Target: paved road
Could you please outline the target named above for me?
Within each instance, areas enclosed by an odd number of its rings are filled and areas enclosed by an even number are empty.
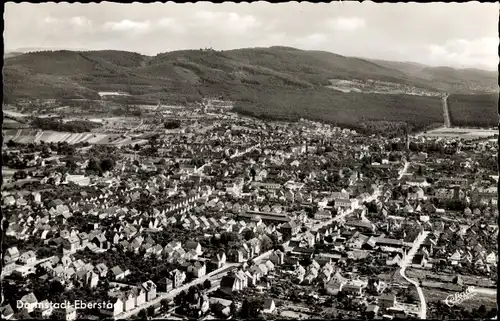
[[[401,180],[402,178],[406,173],[409,167],[410,163],[411,162],[405,162],[403,169],[399,172],[398,180]]]
[[[250,147],[248,151],[240,152],[235,154],[229,157],[232,159],[234,159],[234,158],[242,156],[250,152],[259,147],[260,147],[260,143],[254,146]]]
[[[426,304],[425,297],[419,283],[409,278],[405,275],[405,271],[408,265],[410,265],[412,261],[414,256],[424,241],[427,237],[430,231],[425,231],[414,241],[413,246],[408,253],[404,257],[400,264],[400,275],[405,279],[416,287],[419,296],[420,302],[420,306],[419,315],[420,319],[426,319],[427,308]]]
[[[451,127],[451,123],[449,115],[449,111],[447,102],[448,94],[446,94],[442,99],[443,107],[444,125],[446,128],[450,128]]]

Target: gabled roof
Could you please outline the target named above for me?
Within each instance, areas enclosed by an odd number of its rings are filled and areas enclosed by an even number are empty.
[[[119,275],[123,273],[123,270],[118,266],[116,266],[111,269],[111,270],[115,276]]]
[[[36,297],[32,291],[31,293],[27,294],[26,295],[22,297],[20,301],[24,302],[25,303],[37,303],[38,301]]]
[[[143,283],[142,282],[142,286],[146,291],[150,291],[156,289],[156,285],[150,280],[147,281]]]
[[[233,288],[234,284],[236,280],[236,276],[234,275],[226,275],[221,279],[220,286],[222,288]]]

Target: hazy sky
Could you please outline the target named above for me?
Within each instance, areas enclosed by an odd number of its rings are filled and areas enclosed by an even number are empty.
[[[327,4],[296,3],[272,4],[261,2],[246,4],[200,2],[195,4],[117,4],[113,3],[87,4],[48,3],[44,4],[6,3],[4,18],[5,23],[4,40],[6,50],[11,51],[19,48],[76,49],[113,49],[133,51],[153,55],[162,52],[183,49],[196,49],[210,47],[219,50],[248,47],[264,47],[276,45],[290,46],[302,49],[324,50],[344,55],[400,61],[413,61],[433,65],[447,65],[455,67],[472,67],[496,69],[498,64],[498,27],[499,3],[435,3],[425,4],[411,3],[379,4],[367,2],[360,3],[344,1]]]

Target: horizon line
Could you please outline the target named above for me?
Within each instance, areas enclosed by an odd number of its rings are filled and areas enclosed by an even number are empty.
[[[491,67],[491,69],[484,66],[480,67],[461,67],[450,65],[432,65],[425,63],[407,60],[392,60],[384,58],[370,58],[359,56],[348,56],[332,52],[327,50],[313,49],[304,49],[283,45],[274,45],[270,46],[243,47],[239,48],[219,50],[210,48],[198,48],[178,49],[167,51],[158,52],[155,54],[147,54],[135,51],[115,49],[99,49],[77,48],[47,47],[24,47],[13,49],[4,49],[4,55],[11,53],[19,53],[23,54],[48,51],[69,51],[73,52],[84,51],[118,51],[136,53],[145,56],[153,57],[162,54],[171,52],[192,50],[211,49],[215,51],[226,51],[242,49],[271,48],[276,47],[280,47],[306,51],[321,51],[343,56],[371,61],[397,62],[411,64],[417,64],[428,67],[435,68],[440,68],[445,67],[460,70],[474,69],[487,72],[499,72],[498,68]]]

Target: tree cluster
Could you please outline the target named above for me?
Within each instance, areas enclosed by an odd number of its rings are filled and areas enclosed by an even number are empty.
[[[91,132],[92,130],[101,126],[99,123],[89,121],[81,120],[76,120],[72,121],[64,122],[60,119],[44,118],[36,118],[32,121],[32,125],[37,128],[44,130],[49,130],[61,132],[69,132],[76,133]]]

